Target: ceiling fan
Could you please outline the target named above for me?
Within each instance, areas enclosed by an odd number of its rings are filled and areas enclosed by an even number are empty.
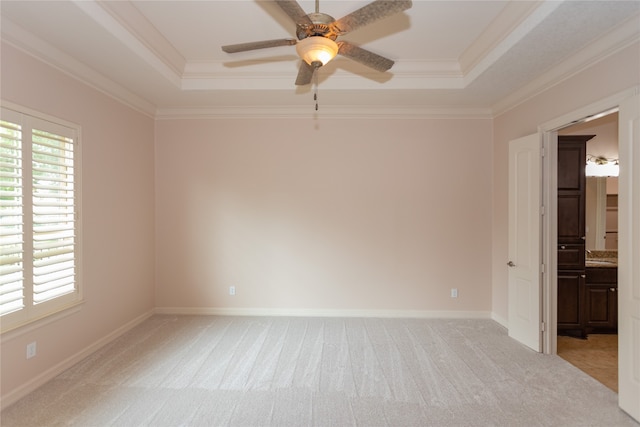
[[[394,61],[374,53],[345,41],[336,41],[336,39],[356,29],[405,10],[412,6],[412,0],[376,0],[338,20],[326,14],[319,12],[319,0],[315,2],[315,13],[306,14],[296,0],[275,0],[276,4],[295,22],[297,40],[289,38],[245,43],[222,46],[224,52],[233,53],[273,47],[295,45],[298,54],[302,59],[295,85],[309,85],[316,70],[327,63],[338,54],[359,62],[373,69],[383,72],[388,70],[393,66]]]

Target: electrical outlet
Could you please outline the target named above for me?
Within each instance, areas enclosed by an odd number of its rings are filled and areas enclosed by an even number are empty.
[[[30,359],[36,356],[36,352],[37,348],[36,346],[36,342],[32,342],[28,344],[26,348],[26,358],[29,359]]]
[[[237,293],[236,292],[235,286],[230,286],[229,289],[229,295],[233,296]]]
[[[458,296],[458,292],[457,288],[452,288],[451,291],[451,298],[457,298]]]

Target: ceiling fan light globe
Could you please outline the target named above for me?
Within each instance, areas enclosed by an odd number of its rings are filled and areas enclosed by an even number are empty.
[[[315,62],[319,62],[324,65],[333,59],[338,54],[338,46],[336,42],[328,38],[320,36],[312,36],[301,40],[296,45],[296,50],[298,54],[307,64],[311,65]]]

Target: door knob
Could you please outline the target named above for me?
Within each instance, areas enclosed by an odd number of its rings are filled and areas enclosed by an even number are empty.
[[[515,264],[511,261],[510,261],[506,264],[510,267],[515,267]]]
[[[610,289],[611,292],[616,292],[616,288],[612,287]]]

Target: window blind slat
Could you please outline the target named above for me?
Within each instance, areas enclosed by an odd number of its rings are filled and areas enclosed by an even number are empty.
[[[0,316],[12,313],[26,308],[23,302],[24,298],[24,291],[16,291],[16,292],[8,294],[3,295],[0,299]]]
[[[74,237],[75,235],[73,230],[65,230],[60,232],[43,235],[38,235],[34,236],[34,240],[33,241],[35,246],[39,242],[49,241],[53,241],[57,239],[63,239],[65,238]]]
[[[34,266],[38,267],[56,263],[71,259],[73,259],[73,256],[66,257],[63,259],[59,256],[69,254],[73,255],[73,246],[69,246],[65,247],[57,247],[53,249],[39,251],[34,254]],[[60,257],[54,259],[51,257]],[[45,260],[50,257],[52,259]]]
[[[20,227],[16,227],[13,229],[8,229],[0,228],[0,238],[4,241],[2,246],[6,245],[11,246],[18,243],[22,243],[23,233],[22,229]]]
[[[0,278],[0,294],[4,294],[12,292],[23,289],[22,282],[23,278],[21,270],[20,272],[15,272],[11,274],[3,275]]]
[[[14,273],[18,271],[22,271],[22,266],[20,262],[22,260],[15,262],[14,262],[10,264],[9,263],[5,264],[0,264],[0,275],[6,275]]]
[[[15,265],[22,262],[22,257],[21,255],[19,256],[8,256],[4,257],[4,256],[0,257],[0,266]],[[22,268],[21,266],[20,269]]]
[[[45,174],[50,174],[55,175],[59,174],[59,170],[60,169],[43,167],[43,166],[34,165],[32,169],[33,169],[34,172],[43,173],[39,175],[42,176]],[[66,175],[72,176],[73,174],[73,169],[71,166],[67,166],[66,169]],[[38,176],[38,174],[35,175]]]
[[[73,264],[74,257],[72,251],[63,251],[54,258],[44,258],[40,256],[34,258],[34,277],[42,274],[46,274],[57,269],[61,269],[66,268],[69,264]]]
[[[23,292],[24,290],[21,286],[21,288],[14,290],[10,292],[0,294],[0,310],[9,311],[13,308],[18,306],[22,307]]]
[[[34,293],[34,303],[38,304],[72,293],[76,290],[73,283],[70,284],[56,288],[46,292],[38,293]]]
[[[63,238],[65,239],[53,240],[49,240],[34,242],[34,250],[43,250],[57,247],[62,246],[71,246],[74,242],[73,238]]]
[[[49,285],[56,281],[63,279],[67,279],[75,275],[73,266],[69,268],[53,272],[46,275],[42,275],[37,277],[34,281],[37,289],[51,289],[58,285]]]
[[[0,248],[0,259],[4,259],[4,257],[14,256],[17,254],[22,254],[23,249],[21,244],[10,245],[8,244],[3,244]]]

